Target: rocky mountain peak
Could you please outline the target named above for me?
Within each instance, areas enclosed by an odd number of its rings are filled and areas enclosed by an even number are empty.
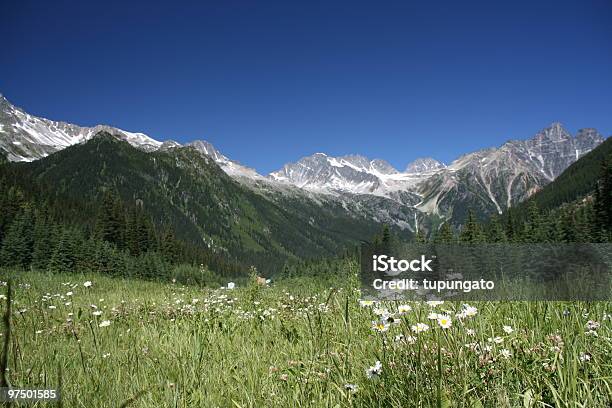
[[[430,172],[445,168],[447,166],[441,162],[430,157],[423,158],[418,158],[408,164],[405,170],[405,173],[412,174],[418,174]]]

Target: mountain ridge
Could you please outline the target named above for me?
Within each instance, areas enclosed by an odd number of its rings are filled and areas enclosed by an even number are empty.
[[[293,163],[287,163],[277,171],[264,175],[227,157],[206,140],[194,140],[184,145],[172,140],[160,142],[142,133],[134,133],[104,125],[85,127],[35,117],[12,105],[4,97],[0,97],[0,149],[9,161],[30,161],[39,159],[67,147],[88,141],[98,132],[104,131],[117,137],[146,152],[163,151],[187,146],[212,159],[228,175],[253,189],[268,194],[273,190],[286,191],[289,185],[304,191],[333,197],[346,205],[355,200],[370,206],[384,198],[384,206],[404,206],[411,209],[410,218],[418,218],[412,211],[440,217],[461,223],[469,206],[475,208],[483,215],[498,213],[525,199],[550,182],[571,164],[605,140],[594,128],[582,128],[573,137],[558,121],[541,130],[531,138],[523,140],[509,140],[498,147],[489,147],[461,155],[448,165],[431,158],[418,158],[408,164],[404,171],[400,171],[383,159],[370,159],[366,156],[354,154],[334,157],[321,152],[306,156]],[[406,226],[408,220],[403,218],[396,220],[390,215],[385,221]],[[373,215],[374,207],[369,207],[368,213]]]

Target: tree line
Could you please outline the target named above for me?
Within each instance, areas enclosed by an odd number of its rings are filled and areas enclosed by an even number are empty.
[[[115,276],[126,276],[153,279],[175,278],[202,283],[217,283],[223,281],[222,277],[234,277],[240,275],[245,268],[212,252],[177,239],[172,226],[156,226],[146,211],[142,202],[138,199],[131,205],[126,205],[115,191],[109,190],[102,192],[95,218],[89,225],[78,222],[71,223],[54,214],[61,214],[61,208],[57,208],[58,204],[50,201],[39,203],[25,195],[24,191],[0,179],[0,266],[27,269],[49,270],[55,272],[97,272]]]
[[[485,222],[479,220],[471,209],[464,224],[458,229],[453,228],[447,221],[428,237],[421,231],[417,231],[414,238],[416,242],[453,243],[498,243],[502,242],[515,243],[545,243],[549,242],[572,243],[612,242],[612,156],[601,162],[598,179],[591,194],[553,208],[542,209],[538,204],[537,196],[528,200],[524,205],[510,209],[501,215],[495,215]]]

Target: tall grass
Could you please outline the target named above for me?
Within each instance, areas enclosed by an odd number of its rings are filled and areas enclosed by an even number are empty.
[[[448,406],[459,407],[607,407],[612,401],[611,385],[612,367],[610,303],[487,302],[470,305],[479,309],[474,316],[459,318],[466,306],[451,301],[437,306],[414,302],[400,314],[396,303],[360,306],[358,290],[351,281],[344,287],[323,287],[307,278],[275,283],[266,288],[249,286],[233,290],[190,287],[172,283],[155,283],[93,275],[81,276],[2,271],[0,281],[14,277],[10,344],[7,360],[7,381],[15,387],[57,388],[61,371],[63,402],[65,407],[313,407],[412,407]],[[433,312],[450,315],[453,324],[445,329],[429,315]],[[383,369],[368,378],[366,370],[380,360]],[[411,328],[418,323],[426,323],[430,329],[417,334]],[[372,322],[385,322],[383,331],[372,330]],[[93,282],[91,287],[82,286],[87,281]]]

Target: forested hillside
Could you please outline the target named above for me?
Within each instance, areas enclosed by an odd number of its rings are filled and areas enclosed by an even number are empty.
[[[107,134],[102,134],[85,144],[73,146],[42,159],[29,163],[7,163],[0,167],[1,208],[0,233],[4,255],[1,259],[5,265],[51,267],[66,270],[76,266],[80,268],[100,268],[97,264],[90,265],[93,253],[107,251],[100,259],[115,258],[108,253],[118,253],[117,257],[144,258],[153,263],[169,263],[205,264],[218,273],[232,276],[246,273],[251,264],[268,273],[280,269],[286,260],[335,255],[345,247],[370,235],[379,228],[375,221],[351,218],[339,208],[324,208],[313,202],[297,199],[286,199],[281,206],[244,187],[229,177],[210,159],[191,148],[180,148],[149,153],[137,149]],[[60,254],[82,251],[83,263],[59,261]],[[35,247],[44,247],[47,254],[36,260],[28,254]],[[104,268],[119,274],[124,268],[113,265]],[[19,257],[17,247],[21,247],[25,257]]]
[[[447,223],[443,224],[431,239],[445,243],[457,241],[470,242],[612,242],[612,139],[608,138],[605,142],[570,166],[555,180],[521,204],[508,210],[500,216],[496,215],[486,222],[480,222],[473,211],[469,211],[466,223],[459,230],[455,230]]]

